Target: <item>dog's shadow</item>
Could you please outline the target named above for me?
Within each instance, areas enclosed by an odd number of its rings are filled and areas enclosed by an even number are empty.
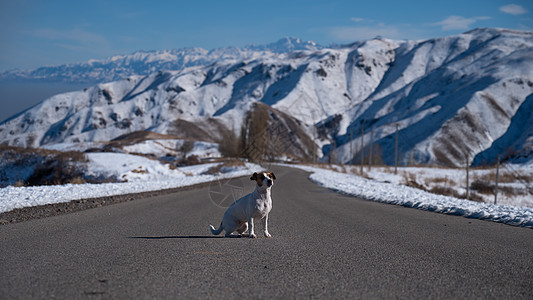
[[[210,236],[188,235],[185,235],[181,236],[131,236],[127,238],[134,239],[155,240],[176,239],[203,239],[224,238],[224,236]]]

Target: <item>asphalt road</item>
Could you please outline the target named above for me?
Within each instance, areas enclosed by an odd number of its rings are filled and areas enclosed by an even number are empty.
[[[277,180],[273,188],[273,207],[269,221],[269,230],[274,238],[234,239],[211,236],[208,224],[219,225],[224,210],[211,200],[210,187],[113,205],[60,216],[0,226],[0,299],[58,298],[63,299],[155,298],[160,299],[209,298],[476,298],[533,299],[533,230],[489,222],[444,215],[396,206],[365,201],[337,194],[309,182],[306,172],[274,166]],[[245,181],[247,193],[253,189],[252,181]],[[257,233],[263,233],[260,224]]]

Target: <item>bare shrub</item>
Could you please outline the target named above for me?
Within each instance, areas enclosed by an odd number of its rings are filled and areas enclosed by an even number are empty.
[[[407,172],[403,172],[403,184],[407,186],[413,187],[422,190],[426,190],[426,188],[421,184],[417,182],[415,173]]]
[[[86,163],[87,159],[84,153],[76,151],[67,151],[63,152],[59,151],[42,149],[13,147],[4,145],[0,147],[0,177],[1,185],[15,185],[20,186],[25,185],[29,186],[42,185],[52,185],[69,183],[75,178],[83,178],[87,167]],[[18,177],[12,174],[20,174]]]
[[[229,130],[224,130],[226,131],[222,131],[222,138],[216,142],[219,144],[219,151],[223,157],[239,157],[239,152],[240,138],[238,138],[234,132]]]
[[[260,106],[256,106],[256,108],[250,111],[247,115],[241,130],[240,147],[239,151],[243,156],[251,161],[258,161],[263,160],[265,153],[265,138],[264,131],[268,124],[268,112]]]
[[[402,172],[404,182],[415,181],[416,181],[416,175],[415,173],[407,172]]]
[[[493,194],[495,186],[491,184],[486,181],[478,180],[476,180],[472,182],[470,186],[471,189],[483,194]]]
[[[302,162],[312,161],[317,146],[314,142],[305,132],[302,128],[302,123],[290,116],[265,104],[259,102],[253,104],[253,109],[248,112],[241,127],[241,133],[239,141],[239,156],[247,158],[251,161],[274,161],[283,157]]]
[[[511,183],[519,181],[526,182],[530,182],[532,177],[530,176],[532,175],[524,174],[524,172],[519,171],[515,173],[506,172],[502,172],[499,176],[499,182],[504,183]]]
[[[186,157],[188,153],[189,153],[194,149],[195,143],[194,141],[187,140],[186,139],[178,150],[182,155],[182,157]]]
[[[479,202],[483,203],[484,201],[483,197],[482,196],[477,194],[473,192],[470,192],[469,198],[468,200],[472,201]]]
[[[196,165],[201,163],[200,159],[195,155],[190,155],[190,156],[183,158],[175,163],[175,167],[185,166]]]
[[[451,186],[456,185],[456,182],[453,180],[447,177],[436,177],[434,178],[427,178],[425,181],[426,186],[435,185],[442,185]]]

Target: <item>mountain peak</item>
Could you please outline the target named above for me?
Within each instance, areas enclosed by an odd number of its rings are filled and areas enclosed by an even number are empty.
[[[316,50],[322,48],[313,41],[303,41],[299,38],[293,37],[285,37],[281,39],[274,43],[271,43],[265,46],[267,48],[274,52],[279,52],[279,53],[296,51],[303,50]]]
[[[250,44],[244,48],[256,51],[270,51],[274,53],[284,53],[296,51],[300,51],[307,50],[314,51],[324,48],[313,41],[303,41],[299,38],[295,37],[287,37],[282,38],[275,42],[264,45],[260,45]]]
[[[533,37],[532,33],[495,29],[479,29],[475,32],[400,45],[384,40],[372,39],[349,47],[327,48],[327,53],[304,51],[291,55],[277,54],[321,47],[289,36],[269,45],[238,48],[220,48],[216,50],[185,54],[179,51],[163,51],[129,58],[129,64],[99,66],[106,74],[119,75],[115,70],[125,67],[138,74],[147,70],[173,70],[168,72],[157,72],[99,85],[82,91],[55,96],[28,110],[0,124],[0,143],[36,147],[61,143],[80,143],[110,140],[123,134],[145,130],[199,140],[209,138],[213,141],[225,139],[224,132],[240,133],[242,128],[254,128],[248,122],[254,103],[263,103],[296,119],[289,127],[291,132],[299,125],[312,138],[323,161],[354,162],[354,146],[372,140],[359,134],[363,128],[372,133],[373,143],[379,146],[382,162],[391,164],[396,161],[391,154],[395,152],[394,125],[399,127],[398,151],[402,153],[401,162],[436,163],[452,166],[464,165],[466,153],[476,164],[491,163],[502,153],[509,159],[518,156],[533,160],[533,128],[530,111],[533,106]],[[80,74],[92,74],[91,69],[78,67]],[[75,74],[65,67],[62,74]],[[197,66],[186,70],[179,66]]]
[[[205,49],[189,47],[170,50],[155,50],[145,51],[141,50],[127,55],[117,55],[100,60],[92,59],[81,63],[42,67],[31,70],[13,70],[0,73],[0,80],[41,79],[77,83],[98,83],[118,80],[133,75],[147,75],[157,70],[182,70],[189,67],[209,65],[220,60],[245,60],[267,52],[279,54],[295,51],[306,50],[313,51],[324,48],[311,41],[303,41],[299,38],[291,37],[285,37],[276,42],[264,45],[250,45],[242,48],[232,47],[217,48],[209,51]]]

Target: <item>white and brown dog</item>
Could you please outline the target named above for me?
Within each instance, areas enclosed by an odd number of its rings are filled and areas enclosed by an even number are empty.
[[[242,197],[237,200],[226,210],[219,228],[217,230],[210,224],[210,229],[213,235],[219,235],[223,229],[226,237],[236,237],[243,236],[244,232],[249,229],[248,237],[252,238],[256,238],[254,230],[254,219],[261,219],[263,224],[264,232],[265,237],[270,238],[271,236],[268,230],[268,215],[272,207],[271,190],[273,182],[276,178],[273,172],[267,173],[253,173],[249,180],[256,181],[256,186],[253,192]],[[240,235],[232,235],[236,230]]]

